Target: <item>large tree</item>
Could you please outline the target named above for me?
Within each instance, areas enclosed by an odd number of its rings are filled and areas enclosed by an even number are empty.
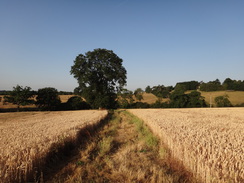
[[[94,49],[93,51],[89,51],[84,54],[79,54],[74,61],[74,65],[71,68],[70,72],[78,81],[79,86],[74,90],[79,92],[81,96],[85,98],[86,102],[90,104],[94,108],[114,108],[116,103],[117,94],[122,88],[126,83],[126,69],[122,65],[123,60],[116,55],[112,50],[100,49]]]
[[[31,91],[31,88],[27,86],[25,87],[23,87],[18,85],[15,87],[13,87],[13,91],[10,92],[9,95],[4,97],[4,101],[7,102],[12,103],[17,105],[17,110],[19,111],[20,106],[24,106],[29,104],[33,104],[34,102],[34,98],[33,100],[34,95],[34,91]]]

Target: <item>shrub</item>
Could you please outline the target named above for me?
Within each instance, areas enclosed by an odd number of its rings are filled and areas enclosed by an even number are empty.
[[[218,108],[219,107],[232,107],[232,105],[228,98],[230,97],[227,95],[223,96],[219,96],[215,98],[215,102]]]
[[[135,102],[137,103],[133,103],[131,106],[131,108],[148,108],[151,106],[147,103],[141,102]]]
[[[91,108],[89,104],[88,104],[84,101],[83,101],[81,97],[77,96],[72,96],[74,97],[69,98],[67,102],[66,103],[67,110],[78,110],[85,109],[89,109]]]
[[[37,93],[36,104],[39,108],[46,110],[56,110],[59,105],[60,105],[61,101],[59,97],[57,89],[49,87],[45,88],[39,89]]]

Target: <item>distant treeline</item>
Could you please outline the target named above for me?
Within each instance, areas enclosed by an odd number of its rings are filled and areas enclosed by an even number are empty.
[[[218,91],[229,90],[240,91],[244,91],[244,79],[243,81],[239,80],[233,80],[229,78],[226,78],[222,84],[219,80],[220,79],[215,79],[217,80],[206,82],[208,83],[194,81],[178,83],[177,83],[176,87],[178,85],[182,85],[184,86],[186,90],[194,90],[198,89],[201,91]]]
[[[219,80],[220,79],[213,80],[215,81],[210,81],[206,83],[201,81],[202,82],[195,81],[179,82],[174,86],[176,87],[170,86],[165,87],[164,85],[152,86],[154,87],[147,86],[145,90],[145,92],[149,93],[153,93],[155,96],[164,98],[168,98],[171,91],[177,89],[181,88],[180,89],[185,91],[190,90],[197,90],[209,92],[210,91],[222,91],[227,90],[240,91],[244,91],[244,80],[233,80],[229,78],[226,78],[222,84]]]
[[[214,91],[229,90],[240,91],[244,91],[244,79],[243,81],[239,80],[233,80],[229,78],[227,78],[227,80],[226,78],[222,84],[221,84],[219,80],[217,79],[214,81],[210,81],[207,83],[201,83],[200,86],[200,90],[203,91]]]
[[[72,95],[75,93],[71,92],[63,91],[58,91],[58,94],[61,95]],[[0,90],[0,95],[11,95],[9,94],[13,91],[4,90]],[[36,92],[37,94],[37,91],[33,91]]]
[[[8,95],[12,92],[10,91],[4,90],[0,90],[0,95]]]
[[[73,95],[75,93],[71,92],[63,91],[58,91],[58,94],[61,95]]]
[[[213,91],[222,91],[226,90],[237,91],[244,91],[244,81],[238,80],[233,80],[227,77],[222,84],[218,79],[206,83],[202,82],[195,81],[179,82],[174,86],[176,87],[171,86],[167,86],[161,85],[151,87],[149,86],[146,87],[145,90],[146,93],[151,93],[158,97],[158,101],[150,105],[145,103],[139,102],[133,103],[128,107],[137,108],[146,108],[150,107],[157,108],[175,108],[198,107],[206,107],[207,105],[204,99],[199,91],[204,91],[208,92]],[[234,106],[230,102],[227,95],[225,96],[219,96],[214,99],[217,107],[229,107]],[[167,98],[169,102],[161,102],[162,98]],[[192,92],[188,94],[184,92],[191,90]],[[239,105],[243,106],[244,104]]]

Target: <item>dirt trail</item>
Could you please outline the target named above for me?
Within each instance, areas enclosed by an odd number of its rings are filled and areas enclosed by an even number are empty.
[[[148,136],[144,127],[140,124],[128,113],[124,111],[115,111],[111,120],[104,126],[102,130],[97,133],[87,144],[85,148],[80,149],[79,153],[55,175],[54,174],[52,179],[44,182],[191,182],[188,177],[184,172],[178,173],[169,166],[169,159],[166,151],[161,152],[161,157],[160,154],[161,148],[159,148],[158,143],[154,143],[155,137]]]

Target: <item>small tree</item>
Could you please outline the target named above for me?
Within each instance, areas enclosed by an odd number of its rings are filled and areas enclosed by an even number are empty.
[[[17,105],[17,111],[19,111],[20,106],[24,106],[26,105],[33,104],[34,102],[34,98],[33,100],[34,95],[34,91],[31,91],[31,88],[27,86],[24,88],[21,86],[17,85],[16,87],[13,87],[13,91],[10,92],[9,96],[4,96],[4,101],[7,102],[12,103]]]
[[[146,94],[147,93],[151,93],[152,90],[150,86],[147,86],[145,89]]]
[[[54,110],[60,105],[61,101],[59,96],[58,93],[57,89],[49,87],[47,87],[45,88],[39,89],[37,93],[36,104],[38,107],[47,110]]]
[[[137,100],[141,101],[143,98],[142,93],[143,95],[143,90],[141,88],[137,88],[134,92],[134,94]]]
[[[215,102],[217,107],[232,107],[232,105],[228,98],[230,97],[227,95],[223,95],[225,96],[219,96],[215,98]]]

